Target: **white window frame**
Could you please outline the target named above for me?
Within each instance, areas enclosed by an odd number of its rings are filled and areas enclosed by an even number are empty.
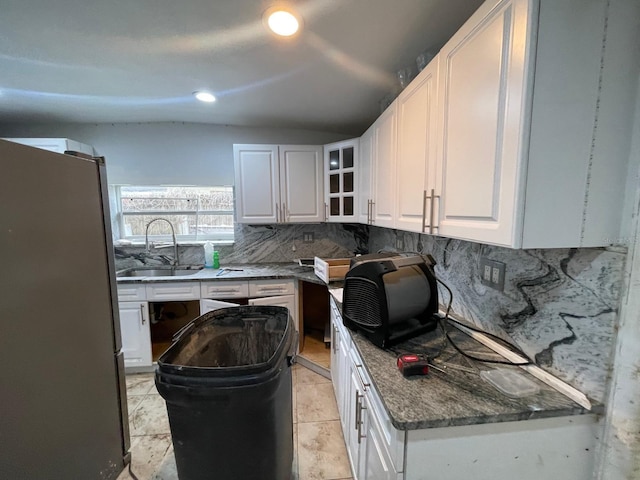
[[[232,232],[220,232],[214,235],[198,234],[193,235],[181,234],[176,233],[176,240],[180,242],[202,242],[209,241],[223,243],[232,243],[234,239],[235,213],[235,196],[232,186],[223,185],[210,187],[225,187],[230,188],[234,197],[234,209],[230,210],[195,210],[197,212],[181,210],[146,211],[142,212],[123,212],[122,207],[122,187],[154,187],[158,186],[167,187],[173,187],[174,185],[113,185],[115,195],[116,217],[119,229],[119,236],[121,240],[127,240],[136,243],[145,243],[145,235],[125,235],[125,224],[124,220],[126,216],[144,215],[156,218],[165,218],[172,215],[194,215],[197,220],[200,215],[230,215],[232,219]],[[172,242],[169,226],[166,235],[149,234],[149,241],[160,242]],[[177,187],[192,187],[197,188],[202,186],[193,186],[175,185]]]

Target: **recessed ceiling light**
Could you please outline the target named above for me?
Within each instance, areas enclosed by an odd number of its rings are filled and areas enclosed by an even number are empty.
[[[279,36],[289,37],[297,33],[301,25],[301,18],[290,10],[280,7],[273,7],[266,11],[264,16],[265,22],[269,29]]]
[[[200,101],[208,103],[214,102],[216,101],[216,97],[212,94],[210,92],[202,91],[196,91],[198,92],[194,92],[194,96]]]

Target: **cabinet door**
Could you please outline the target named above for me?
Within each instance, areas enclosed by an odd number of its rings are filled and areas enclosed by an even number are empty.
[[[295,145],[295,146],[279,146],[281,194],[281,210],[280,221],[293,223],[308,222],[320,222],[324,220],[323,163],[322,147],[316,146]]]
[[[200,299],[200,311],[201,315],[218,309],[223,308],[239,306],[240,304],[235,303],[209,299]]]
[[[368,412],[367,419],[366,442],[364,456],[363,467],[364,475],[358,480],[397,480],[398,474],[395,470],[383,443],[382,437],[376,423],[375,416]]]
[[[447,236],[509,246],[516,244],[516,231],[521,229],[517,215],[521,208],[524,172],[521,160],[525,149],[526,97],[524,88],[530,52],[527,47],[528,23],[530,14],[527,0],[486,1],[440,51],[439,78],[439,139],[442,143],[439,156],[441,171],[440,197],[438,233]]]
[[[234,145],[235,190],[236,206],[236,221],[240,223],[252,223],[256,224],[275,223],[281,221],[280,188],[278,149],[277,145]]]
[[[359,167],[358,163],[359,138],[324,145],[324,185],[327,222],[357,222],[357,191]]]
[[[139,367],[152,365],[152,355],[150,334],[148,302],[120,302],[119,307],[120,323],[122,343],[122,351],[124,355],[125,363],[125,367]]]
[[[296,331],[298,331],[298,318],[296,304],[295,299],[295,295],[284,295],[280,296],[277,296],[258,298],[248,300],[249,305],[263,305],[282,306],[288,308],[292,321],[295,327]]]
[[[367,411],[364,398],[364,392],[360,382],[354,365],[351,365],[349,381],[349,388],[347,396],[347,410],[346,421],[347,432],[345,436],[345,442],[352,469],[355,474],[353,477],[359,480],[364,478],[365,452],[367,420]]]
[[[375,153],[373,143],[375,136],[375,129],[373,125],[361,136],[359,144],[358,183],[358,222],[364,224],[371,224],[373,220],[371,216],[372,187],[373,173],[372,167],[373,165],[373,157]]]
[[[344,342],[341,341],[341,334],[339,322],[343,322],[334,309],[332,304],[330,308],[331,322],[331,355],[330,362],[331,378],[333,386],[340,418],[343,419],[344,415],[344,399],[347,379],[344,374],[344,362],[346,358],[342,351],[345,347]]]
[[[396,184],[395,180],[396,162],[396,141],[397,99],[378,119],[374,124],[375,129],[374,148],[375,154],[374,171],[374,193],[373,216],[375,225],[383,227],[395,227]]]
[[[435,185],[434,176],[436,172],[436,118],[437,106],[436,97],[437,67],[438,63],[436,57],[401,94],[398,99],[397,155],[396,180],[397,189],[396,202],[396,228],[416,232],[423,232],[423,226],[429,219],[426,196]]]

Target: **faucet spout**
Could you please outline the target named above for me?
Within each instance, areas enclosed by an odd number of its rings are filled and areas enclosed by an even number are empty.
[[[179,264],[178,250],[174,227],[170,221],[164,218],[155,218],[150,221],[146,226],[145,237],[145,248],[147,252],[149,252],[149,248],[148,231],[151,224],[158,221],[163,221],[169,224],[171,229],[172,237],[174,252],[174,258],[171,264],[175,265]]]

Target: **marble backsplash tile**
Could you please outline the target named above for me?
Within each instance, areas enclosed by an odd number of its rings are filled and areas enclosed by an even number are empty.
[[[347,224],[290,224],[286,225],[236,225],[236,236],[234,245],[219,245],[221,264],[241,263],[286,262],[316,256],[335,258],[382,250],[395,250],[398,238],[407,252],[414,251],[431,254],[437,260],[436,273],[454,292],[453,311],[487,330],[514,341],[544,368],[599,401],[603,400],[614,341],[623,266],[626,258],[626,253],[593,248],[576,249],[516,250],[389,229]],[[149,255],[141,246],[116,247],[116,269],[134,266],[168,264],[173,254],[172,247],[153,249]],[[501,293],[480,283],[478,263],[481,256],[506,263],[505,288]],[[197,245],[179,247],[180,262],[184,264],[204,264],[203,246]],[[302,233],[314,234],[314,242],[302,242]],[[440,303],[448,302],[447,290],[440,288]]]
[[[394,250],[399,237],[405,250],[431,254],[438,263],[435,268],[437,276],[451,288],[454,294],[453,305],[454,312],[487,330],[513,341],[545,369],[599,401],[603,401],[615,338],[618,305],[624,264],[626,253],[595,248],[564,249],[516,250],[462,241],[375,227],[371,227],[369,247],[372,253],[381,250]],[[502,293],[480,283],[479,260],[481,256],[506,263],[505,286]],[[448,293],[440,286],[440,303],[448,303]]]
[[[251,225],[236,224],[234,245],[216,245],[215,249],[220,252],[220,265],[242,263],[291,262],[295,259],[318,256],[328,258],[350,257],[357,253],[367,253],[369,227],[355,224],[315,224]],[[152,249],[146,253],[144,246],[116,246],[115,251],[116,269],[122,269],[136,266],[169,264],[173,256],[173,249],[171,245]],[[180,245],[179,250],[180,264],[204,264],[204,250],[202,245]],[[303,242],[303,233],[313,233],[314,240],[309,243]]]

